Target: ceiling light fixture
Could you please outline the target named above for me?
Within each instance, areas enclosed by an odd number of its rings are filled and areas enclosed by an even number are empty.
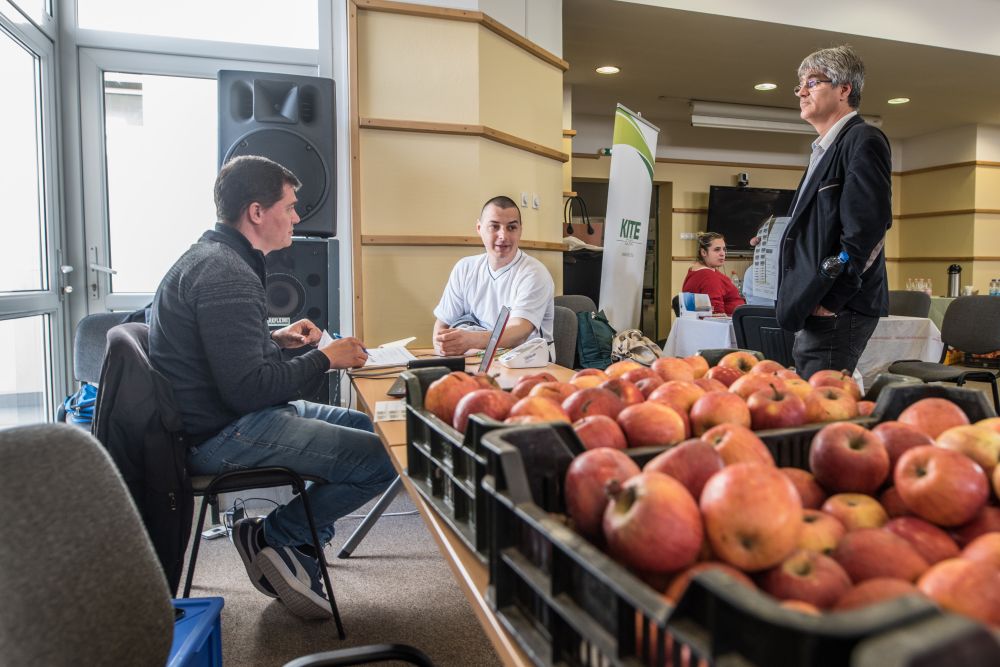
[[[701,127],[786,133],[807,134],[815,135],[817,130],[801,119],[798,110],[781,108],[699,101],[691,101],[691,124],[695,127]],[[864,120],[875,127],[881,127],[882,121],[879,117],[863,116]]]
[[[760,91],[768,91],[773,90],[777,88],[777,84],[765,82],[754,85],[754,89]]]
[[[910,102],[910,98],[904,97],[899,97],[897,98],[892,98],[888,100],[888,104],[896,105],[903,104]]]
[[[611,75],[616,74],[620,72],[620,68],[616,66],[610,65],[600,66],[595,69],[596,73],[604,75]]]

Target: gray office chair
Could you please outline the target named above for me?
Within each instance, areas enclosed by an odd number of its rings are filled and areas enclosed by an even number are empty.
[[[94,385],[98,383],[106,345],[107,332],[115,326],[122,323],[125,317],[124,313],[109,312],[88,315],[80,320],[74,333],[73,350],[73,378],[82,385],[86,383]],[[57,407],[55,420],[59,422],[66,421],[65,407],[61,402]]]
[[[949,347],[968,353],[983,354],[1000,350],[1000,302],[1000,298],[988,296],[965,296],[956,298],[949,306],[942,321],[941,338],[944,345],[939,363],[916,360],[902,360],[889,365],[888,372],[915,377],[926,383],[935,382],[954,383],[961,387],[967,381],[987,382],[991,385],[994,407],[1000,414],[1000,398],[997,381],[1000,376],[995,370],[969,370],[959,366],[944,365],[944,361]]]
[[[575,313],[569,308],[556,305],[554,311],[553,337],[556,355],[555,363],[566,368],[575,368],[575,360],[578,330],[578,321]]]
[[[174,614],[164,574],[129,493],[103,447],[84,430],[61,423],[20,427],[0,431],[0,502],[6,510],[0,547],[0,587],[4,597],[0,609],[0,654],[5,665],[166,665],[172,642]]]
[[[575,313],[582,312],[597,312],[597,307],[593,300],[589,297],[584,295],[562,295],[554,297],[554,304],[557,306],[568,308]]]
[[[891,290],[889,293],[889,314],[893,315],[928,318],[931,303],[930,296],[923,292],[919,292],[906,290]]]

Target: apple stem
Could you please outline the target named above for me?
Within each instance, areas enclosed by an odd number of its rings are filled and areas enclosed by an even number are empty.
[[[769,385],[773,392],[775,400],[779,400],[783,397],[782,396],[777,389],[775,384],[773,383],[769,383]]]
[[[611,479],[606,484],[605,490],[608,496],[615,504],[615,510],[621,513],[626,513],[636,501],[637,497],[636,486],[623,487],[620,481],[616,479]]]
[[[620,480],[613,478],[605,482],[605,492],[608,498],[612,500],[616,500],[621,496],[623,489]]]

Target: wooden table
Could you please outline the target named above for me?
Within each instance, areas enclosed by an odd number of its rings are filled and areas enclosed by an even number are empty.
[[[407,458],[405,421],[375,422],[375,428],[403,481],[404,485],[431,533],[460,588],[466,596],[487,636],[505,665],[529,667],[532,663],[499,621],[486,598],[489,579],[487,569],[453,531],[416,491],[406,474]],[[357,399],[357,409],[373,416],[376,401],[395,400],[385,393],[393,383],[394,377],[365,378],[357,377],[352,379]],[[543,371],[551,372],[558,380],[566,380],[573,374],[572,370],[552,364],[545,368],[521,369],[509,369],[494,363],[489,373],[511,378]]]

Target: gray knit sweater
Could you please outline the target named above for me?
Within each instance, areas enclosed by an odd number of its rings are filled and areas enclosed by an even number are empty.
[[[150,356],[153,366],[170,381],[187,431],[195,437],[213,435],[235,420],[249,413],[310,395],[329,368],[329,359],[317,349],[286,361],[271,338],[267,323],[264,256],[239,231],[219,223],[186,251],[167,273],[154,296],[150,324]]]

